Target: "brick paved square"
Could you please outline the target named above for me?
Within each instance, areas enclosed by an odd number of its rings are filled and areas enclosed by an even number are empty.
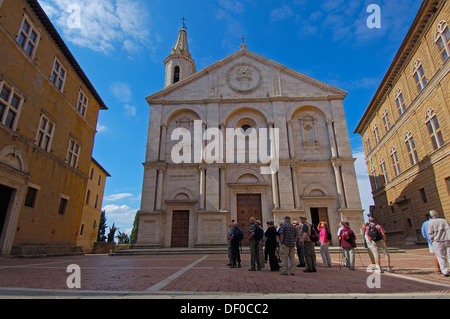
[[[317,254],[317,273],[304,273],[302,268],[297,268],[294,276],[280,276],[279,272],[271,272],[267,265],[262,271],[252,272],[248,271],[250,255],[242,254],[242,269],[231,269],[226,266],[227,256],[223,254],[187,255],[112,256],[102,255],[33,259],[0,259],[0,297],[49,295],[54,296],[83,296],[91,295],[108,297],[122,295],[154,298],[164,296],[206,296],[239,297],[255,294],[264,298],[275,298],[281,295],[312,298],[325,295],[344,297],[354,295],[379,297],[397,295],[407,296],[422,295],[436,295],[446,298],[450,298],[450,280],[438,274],[434,268],[433,257],[425,249],[409,249],[391,256],[395,274],[381,273],[381,287],[372,289],[367,286],[367,278],[373,274],[366,271],[369,259],[366,253],[362,252],[356,255],[357,271],[351,271],[344,267],[339,267],[339,254],[332,254],[333,264],[331,268],[321,266],[320,254]],[[66,282],[71,273],[67,273],[67,267],[74,264],[80,266],[81,280],[81,289],[68,289]]]

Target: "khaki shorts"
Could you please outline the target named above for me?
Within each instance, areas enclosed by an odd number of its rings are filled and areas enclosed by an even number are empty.
[[[375,259],[379,259],[380,257],[380,250],[382,250],[386,258],[390,257],[388,250],[388,249],[384,240],[382,240],[375,242],[376,241],[372,241],[373,246],[370,249],[372,252]]]

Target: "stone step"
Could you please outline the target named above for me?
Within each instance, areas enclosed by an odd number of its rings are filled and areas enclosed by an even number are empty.
[[[227,247],[204,247],[200,248],[147,248],[123,250],[119,250],[109,256],[126,256],[149,255],[206,255],[223,254],[227,254]],[[394,248],[388,248],[390,254],[405,253],[405,251],[401,249],[393,247]],[[329,247],[329,254],[338,254],[342,252],[339,247]],[[249,254],[250,252],[248,245],[247,247],[242,247],[242,254]],[[358,248],[355,250],[359,253],[367,253],[367,250],[364,248]],[[320,248],[315,246],[316,254],[320,254]]]

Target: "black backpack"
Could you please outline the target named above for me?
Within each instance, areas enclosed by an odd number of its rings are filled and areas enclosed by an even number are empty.
[[[371,239],[371,240],[376,242],[382,240],[383,238],[381,234],[377,228],[375,224],[370,224],[368,230],[368,235]]]
[[[252,238],[256,240],[262,240],[264,236],[264,232],[262,228],[258,225],[255,225],[254,236]]]

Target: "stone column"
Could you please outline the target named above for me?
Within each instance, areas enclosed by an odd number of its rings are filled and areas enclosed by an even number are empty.
[[[226,171],[225,167],[221,167],[219,168],[220,174],[220,205],[219,209],[221,210],[225,210],[227,209],[226,204]]]
[[[338,197],[339,199],[340,209],[347,208],[346,205],[343,183],[341,176],[341,172],[340,170],[341,166],[334,160],[333,159],[332,163],[334,170],[336,182]]]
[[[294,159],[295,157],[295,148],[293,136],[292,127],[292,120],[288,120],[287,123],[288,142],[289,146],[289,151],[290,159]]]
[[[159,161],[161,162],[165,162],[165,157],[167,138],[167,134],[168,126],[165,124],[161,124],[161,133],[160,144],[160,148]]]
[[[203,166],[199,166],[200,174],[200,183],[199,188],[200,186],[199,193],[199,209],[201,210],[205,210],[205,199],[206,193],[205,195],[206,183],[206,171],[204,167]]]
[[[297,209],[301,209],[302,207],[298,191],[297,168],[298,168],[297,164],[291,164],[292,183],[293,187],[294,199],[294,208]]]
[[[164,175],[164,168],[158,168],[157,171],[157,184],[155,200],[155,209],[156,211],[160,211],[162,208],[163,189]]]
[[[327,123],[328,131],[329,135],[329,139],[332,155],[333,159],[334,158],[338,157],[337,151],[337,147],[335,143],[335,136],[333,128],[333,125],[334,121],[332,120],[328,120]]]

